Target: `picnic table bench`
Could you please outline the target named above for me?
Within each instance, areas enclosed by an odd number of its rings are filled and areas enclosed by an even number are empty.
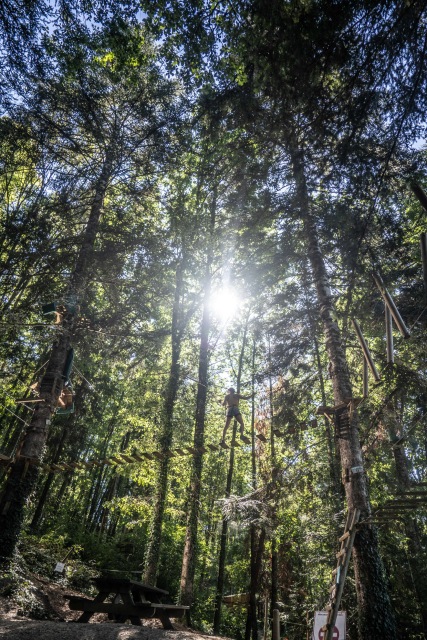
[[[160,620],[164,628],[170,630],[174,630],[170,617],[179,618],[184,616],[188,606],[162,604],[160,600],[163,596],[167,596],[170,592],[129,579],[104,577],[91,579],[100,592],[92,599],[65,594],[64,598],[69,600],[70,610],[83,611],[77,622],[87,623],[94,613],[107,613],[110,620],[123,623],[129,618],[133,625],[142,626],[141,619],[147,619],[156,618]],[[113,602],[105,602],[110,594],[114,594]]]

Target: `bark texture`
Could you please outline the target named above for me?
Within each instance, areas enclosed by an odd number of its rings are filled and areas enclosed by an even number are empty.
[[[296,200],[304,225],[304,231],[313,279],[315,285],[329,362],[329,372],[332,382],[335,404],[343,403],[344,398],[352,397],[352,389],[338,324],[333,318],[333,301],[328,276],[320,247],[318,233],[314,217],[311,211],[305,177],[303,152],[295,146],[291,149],[291,157],[296,185]],[[369,529],[366,527],[357,533],[353,550],[353,558],[359,614],[358,625],[359,637],[364,640],[375,640],[379,638],[396,639],[395,619],[387,590],[383,567],[379,553],[376,528]],[[348,508],[352,510],[356,508],[361,508],[361,518],[366,518],[370,512],[365,472],[352,474],[351,468],[362,466],[362,453],[359,438],[359,423],[357,411],[355,410],[348,435],[344,437],[337,433],[343,476],[347,476],[349,480],[345,482],[345,491]]]
[[[211,249],[209,249],[207,259],[204,289],[204,299],[199,356],[198,385],[197,391],[194,442],[196,452],[193,456],[193,460],[190,481],[186,528],[180,585],[179,602],[184,605],[191,605],[193,598],[196,561],[199,511],[203,462],[203,456],[197,447],[203,447],[204,441],[205,419],[208,379],[209,357],[209,336],[211,325],[210,303],[211,291],[211,268],[212,258]],[[211,237],[215,227],[216,213],[216,190],[215,188],[211,205],[210,228]]]
[[[164,452],[171,449],[173,437],[173,424],[172,420],[176,397],[179,385],[180,366],[179,362],[182,340],[182,315],[181,304],[183,281],[183,275],[185,267],[185,258],[178,265],[176,271],[176,280],[171,329],[172,356],[163,414],[162,429],[160,440],[160,450]],[[169,457],[165,455],[159,462],[156,485],[156,494],[150,528],[149,538],[145,562],[144,582],[155,586],[161,545],[163,520],[168,488]]]
[[[20,454],[13,463],[9,478],[5,484],[0,501],[0,545],[3,557],[11,557],[21,531],[25,505],[35,486],[38,474],[36,466],[30,466],[25,473],[26,459],[40,459],[45,445],[52,416],[56,409],[63,385],[63,371],[71,344],[71,340],[78,314],[73,315],[65,311],[63,321],[51,350],[49,360],[41,382],[40,396],[45,402],[37,402],[30,424],[26,429]],[[94,194],[82,244],[71,280],[69,293],[77,294],[80,303],[82,302],[93,259],[95,241],[99,225],[103,202],[108,184],[112,174],[115,151],[112,143],[106,153],[104,165],[94,188]]]

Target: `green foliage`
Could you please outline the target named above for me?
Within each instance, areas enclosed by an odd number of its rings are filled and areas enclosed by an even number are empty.
[[[410,147],[421,133],[426,91],[418,30],[417,3],[407,5],[350,2],[143,3],[143,25],[135,23],[130,5],[91,4],[93,30],[85,27],[82,7],[73,20],[61,17],[43,41],[44,71],[31,63],[17,75],[8,74],[10,94],[0,125],[1,312],[0,381],[1,452],[13,456],[31,409],[15,402],[35,383],[62,328],[41,313],[41,303],[62,299],[67,293],[86,228],[88,213],[107,158],[113,157],[91,269],[73,338],[75,414],[53,417],[43,455],[45,465],[192,446],[200,353],[200,330],[208,272],[211,294],[205,444],[218,444],[225,416],[217,401],[236,380],[245,324],[249,329],[242,359],[242,394],[256,393],[255,403],[241,400],[240,407],[249,434],[254,408],[254,430],[267,436],[267,443],[256,442],[254,477],[250,446],[236,448],[231,498],[224,500],[230,452],[210,450],[204,453],[192,620],[194,626],[209,634],[213,628],[222,518],[229,517],[224,594],[248,593],[250,578],[250,528],[267,532],[257,592],[258,619],[262,621],[264,597],[270,594],[272,539],[278,551],[279,605],[288,640],[304,640],[306,615],[324,608],[346,508],[334,429],[317,416],[318,428],[300,429],[315,419],[317,406],[334,404],[327,340],[308,261],[305,216],[296,199],[292,152],[304,149],[309,199],[331,288],[332,320],[339,325],[354,396],[362,395],[362,355],[350,319],[357,316],[382,378],[359,407],[360,435],[371,505],[375,509],[402,487],[392,446],[403,435],[410,481],[425,481],[427,469],[425,297],[419,241],[427,216],[408,188],[412,178],[427,185],[425,151]],[[54,564],[73,547],[65,575],[54,577],[65,587],[93,595],[90,578],[114,570],[127,574],[144,569],[155,502],[165,507],[153,543],[159,554],[157,585],[179,598],[192,456],[174,456],[161,474],[155,459],[55,474],[51,484],[43,470],[11,473],[9,488],[16,487],[16,516],[7,553],[25,523],[18,555],[2,576],[2,594],[15,599],[24,615],[49,618],[31,583],[30,572],[51,580]],[[421,638],[420,595],[415,588],[414,569],[425,562],[426,524],[422,510],[414,515],[421,549],[419,558],[409,546],[405,521],[378,529],[383,568],[375,559],[376,576],[384,576],[396,614],[399,637],[411,640]],[[383,301],[370,275],[378,268],[410,329],[411,339],[402,340],[394,327],[395,365],[387,365]],[[356,617],[356,576],[350,572],[343,600],[351,640],[371,621]],[[245,636],[246,610],[223,607],[221,633],[239,640]],[[387,606],[380,582],[371,586],[379,619]],[[33,2],[35,25],[43,23],[46,6]],[[271,428],[282,431],[272,449]],[[21,37],[11,30],[11,44]],[[23,9],[21,28],[29,17]]]

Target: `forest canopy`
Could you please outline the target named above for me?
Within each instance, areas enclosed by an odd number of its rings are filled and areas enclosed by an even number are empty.
[[[14,0],[0,7],[1,110],[0,119],[1,320],[0,421],[0,560],[7,569],[25,548],[71,551],[97,575],[138,572],[143,582],[169,591],[172,602],[188,607],[186,624],[204,632],[241,640],[272,635],[273,610],[279,610],[281,639],[302,640],[310,636],[316,611],[346,610],[348,639],[425,639],[427,631],[426,499],[427,447],[427,221],[425,119],[427,104],[427,3],[360,0],[231,1],[177,0],[151,2]]]

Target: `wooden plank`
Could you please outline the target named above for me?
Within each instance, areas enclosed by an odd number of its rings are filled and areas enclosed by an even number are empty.
[[[218,451],[218,447],[214,445],[211,444],[207,444],[207,447],[212,451],[216,451],[214,452]]]
[[[352,402],[356,408],[358,406],[364,401],[364,397],[355,397],[353,398],[344,398],[343,402],[346,404],[350,404]]]
[[[54,473],[53,469],[52,469],[49,467],[45,465],[42,464],[40,465],[43,469],[44,470],[50,473]]]
[[[256,436],[260,441],[264,443],[267,442],[267,441],[264,435],[260,433],[259,433],[257,434],[256,435]]]
[[[201,446],[197,446],[197,450],[203,454],[208,452],[208,451],[205,447]]]
[[[93,466],[92,465],[85,461],[79,460],[80,464],[84,465],[86,468],[93,469]]]
[[[181,449],[175,449],[175,452],[179,454],[177,455],[183,456],[187,455],[186,452],[185,452]]]
[[[40,398],[26,398],[22,399],[17,399],[16,398],[15,403],[32,403],[45,402],[45,400]]]
[[[91,578],[90,581],[92,582],[102,591],[108,588],[112,591],[117,587],[127,590],[137,590],[142,593],[153,595],[159,597],[169,595],[169,591],[131,579],[127,578],[103,577],[99,577],[97,578]]]
[[[73,471],[73,467],[72,467],[69,465],[63,462],[61,463],[60,463],[65,470],[68,470]]]
[[[312,419],[314,420],[311,420],[310,424],[312,428],[318,428],[318,423],[317,419]]]
[[[131,454],[133,458],[139,462],[143,462],[143,458],[138,454],[136,453],[132,453],[134,454]]]
[[[230,443],[232,447],[240,447],[240,445],[237,441],[233,440],[232,439],[231,443]]]
[[[104,459],[101,460],[103,463],[109,466],[114,466],[110,461],[104,458]]]
[[[121,453],[120,455],[126,462],[134,464],[134,460],[128,456],[124,454]]]
[[[112,460],[118,464],[123,466],[124,462],[115,456],[110,456],[110,460]]]
[[[246,444],[251,444],[251,442],[250,438],[249,438],[245,436],[241,436],[241,440]]]
[[[341,542],[342,542],[347,539],[350,535],[350,531],[347,531],[344,535],[340,537],[338,541]]]
[[[185,611],[190,608],[187,606],[150,604],[151,603],[117,604],[106,602],[98,602],[85,598],[74,597],[69,599],[69,609],[76,611],[82,611],[94,613],[109,613],[118,616],[122,615],[129,616],[136,616],[143,619],[152,618],[158,618],[161,616],[175,617],[179,618],[185,616]]]
[[[102,467],[103,465],[98,462],[98,461],[94,459],[90,459],[89,462],[91,462],[94,466],[98,467]]]
[[[363,397],[366,398],[369,396],[369,385],[368,366],[368,362],[365,356],[363,354]]]
[[[393,503],[379,507],[378,509],[398,509],[413,508],[414,504],[417,505],[421,506],[426,505],[426,501],[424,500],[420,500],[418,501],[410,501],[406,503],[394,504]]]
[[[347,551],[347,547],[346,546],[338,553],[337,553],[335,557],[338,559],[339,558],[340,558],[345,555]]]
[[[75,462],[70,462],[70,466],[71,466],[80,470],[81,470],[84,468]]]
[[[374,271],[373,276],[379,290],[393,317],[398,328],[403,338],[409,338],[410,334],[391,296],[388,291],[385,287],[384,283],[380,275]]]
[[[173,453],[169,450],[165,450],[164,452],[166,456],[170,457],[168,458],[172,458],[176,457],[174,453]]]
[[[149,460],[153,460],[154,459],[152,455],[151,454],[147,452],[143,452],[142,455]]]
[[[346,527],[351,533],[347,544],[348,552],[344,558],[340,571],[339,582],[337,590],[335,594],[335,602],[331,604],[331,613],[328,617],[327,629],[326,629],[323,640],[332,640],[334,632],[336,620],[340,604],[351,555],[355,536],[357,531],[356,526],[360,516],[360,509],[356,509],[352,514],[351,520],[349,519],[350,513],[347,514]]]
[[[393,337],[392,316],[389,307],[385,303],[385,316],[386,336],[387,364],[394,364],[394,350]]]
[[[93,601],[95,603],[102,603],[107,599],[109,595],[109,591],[106,591],[102,592],[102,591],[96,595]],[[87,611],[86,609],[78,619],[77,622],[80,623],[87,623],[93,615],[93,612]]]
[[[384,506],[388,506],[392,505],[397,506],[407,504],[425,504],[426,500],[423,498],[400,498],[402,499],[397,499],[393,501],[387,502],[386,502]]]
[[[226,443],[221,441],[219,446],[224,449],[229,449],[229,447]]]
[[[185,447],[185,448],[189,453],[193,454],[193,455],[197,453],[197,451],[192,447]]]
[[[274,436],[275,434],[277,438],[278,437],[281,437],[285,434],[283,433],[278,429],[273,429]]]
[[[409,495],[412,496],[422,496],[427,498],[427,491],[416,491],[409,490],[405,491],[401,491],[392,495],[399,496]]]
[[[317,408],[315,412],[316,415],[321,415],[330,414],[334,413],[334,408],[329,406],[321,406]]]
[[[422,263],[423,276],[425,293],[425,299],[427,304],[427,237],[425,232],[420,233],[420,243]]]
[[[162,453],[155,451],[151,453],[160,460],[163,460],[164,459],[164,455]]]
[[[51,463],[51,467],[55,470],[60,472],[64,472],[64,469],[55,464]]]
[[[376,368],[372,357],[367,344],[361,330],[357,320],[354,318],[352,318],[351,321],[353,325],[355,332],[364,355],[368,362],[369,367],[373,376],[376,381],[380,381],[380,376]]]

